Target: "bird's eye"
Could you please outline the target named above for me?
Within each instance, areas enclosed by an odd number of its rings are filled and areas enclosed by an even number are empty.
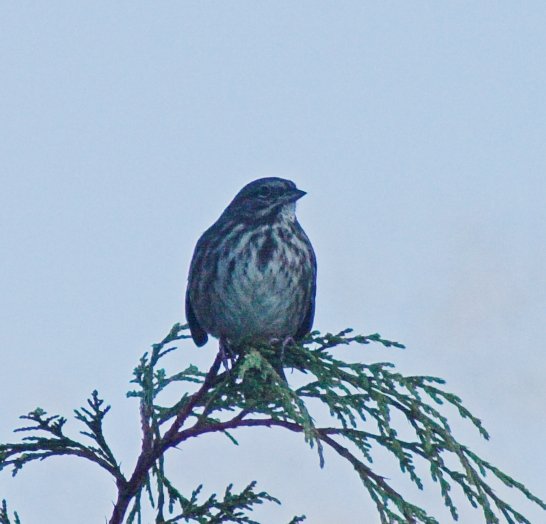
[[[258,192],[259,197],[264,198],[271,196],[272,192],[272,191],[271,187],[267,186],[264,186],[260,188]]]

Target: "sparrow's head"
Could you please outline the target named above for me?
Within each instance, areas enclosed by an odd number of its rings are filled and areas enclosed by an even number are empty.
[[[256,180],[248,184],[242,188],[229,205],[225,211],[231,215],[240,215],[245,218],[258,220],[263,219],[272,218],[281,213],[288,211],[294,212],[296,201],[305,195],[305,192],[297,188],[295,184],[290,180],[274,177],[269,177]]]

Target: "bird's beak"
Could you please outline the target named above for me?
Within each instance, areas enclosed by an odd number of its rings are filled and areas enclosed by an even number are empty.
[[[295,202],[307,194],[306,192],[296,188],[293,188],[286,196],[286,200],[289,202]]]

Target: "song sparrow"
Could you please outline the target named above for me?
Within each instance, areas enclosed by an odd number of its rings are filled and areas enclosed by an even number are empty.
[[[208,341],[208,334],[220,339],[220,344],[238,351],[248,343],[268,343],[274,340],[301,340],[311,329],[314,320],[316,284],[316,258],[310,241],[295,217],[296,201],[306,194],[291,181],[273,177],[255,180],[243,187],[219,218],[198,240],[191,263],[186,294],[186,315],[194,342],[200,347]]]

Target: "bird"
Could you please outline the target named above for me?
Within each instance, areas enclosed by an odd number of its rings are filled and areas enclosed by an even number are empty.
[[[200,348],[206,343],[209,335],[219,339],[221,352],[240,353],[251,344],[268,344],[283,341],[282,351],[287,342],[300,342],[312,329],[315,312],[317,269],[316,257],[311,242],[296,218],[296,202],[306,194],[290,180],[276,177],[268,177],[251,181],[239,191],[214,224],[204,232],[197,242],[190,265],[185,300],[186,317],[194,343]]]

